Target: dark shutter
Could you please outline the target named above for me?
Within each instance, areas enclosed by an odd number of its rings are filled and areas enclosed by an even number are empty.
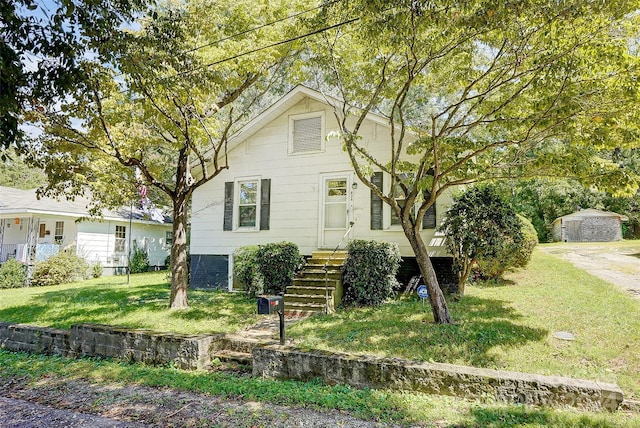
[[[223,231],[231,231],[233,228],[233,200],[234,186],[234,182],[225,182],[224,208]]]
[[[383,203],[382,199],[377,196],[373,190],[371,190],[371,211],[370,230],[383,230]],[[383,182],[383,172],[375,172],[371,179],[372,184],[376,186],[378,189],[382,190]]]
[[[427,210],[423,218],[422,225],[422,229],[436,229],[436,202],[434,201],[433,205]],[[424,193],[425,200],[429,199],[431,194],[427,190]]]
[[[261,183],[260,222],[260,230],[269,230],[270,216],[270,187],[271,179],[262,179]]]

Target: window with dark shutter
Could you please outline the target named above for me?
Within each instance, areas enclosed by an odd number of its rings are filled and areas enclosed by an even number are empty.
[[[234,191],[234,182],[225,182],[224,208],[223,225],[223,231],[229,231],[233,230],[233,207],[234,203],[233,199]]]
[[[373,190],[371,190],[371,207],[370,230],[383,230],[383,203],[382,199],[377,196]],[[383,179],[383,172],[375,172],[372,177],[371,181],[378,189],[382,189]]]
[[[271,179],[262,179],[261,184],[260,221],[260,230],[269,230],[270,226],[270,187]]]
[[[436,229],[436,203],[434,203],[426,212],[423,218],[422,225],[422,229]],[[425,200],[429,199],[431,194],[427,191],[425,191]]]

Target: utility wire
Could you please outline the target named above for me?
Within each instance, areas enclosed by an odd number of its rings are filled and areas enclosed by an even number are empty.
[[[162,80],[184,75],[189,74],[201,68],[206,68],[236,59],[267,49],[293,42],[301,39],[333,29],[355,22],[361,19],[359,16],[342,22],[318,29],[314,30],[310,32],[264,46],[239,53],[235,55],[228,57],[206,64],[196,67],[192,69],[177,73],[171,76],[161,79]]]
[[[188,53],[196,51],[231,39],[257,31],[264,28],[272,26],[278,23],[283,22],[322,8],[326,6],[329,6],[338,2],[342,0],[332,0],[321,4],[315,7],[298,12],[294,14],[272,21],[263,24],[240,32],[193,48],[185,51],[182,53]]]

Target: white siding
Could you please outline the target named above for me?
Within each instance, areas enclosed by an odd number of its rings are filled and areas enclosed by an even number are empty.
[[[339,129],[331,108],[322,103],[305,99],[292,107],[245,141],[232,148],[229,154],[229,168],[214,179],[195,191],[192,201],[191,254],[230,254],[240,246],[281,241],[285,240],[295,242],[303,254],[309,254],[318,248],[318,227],[320,207],[320,174],[343,172],[359,185],[352,193],[351,218],[355,223],[351,238],[398,242],[404,256],[414,255],[401,229],[385,230],[370,230],[370,189],[358,182],[347,154],[343,151],[341,142],[336,139],[326,140],[324,153],[288,155],[289,116],[306,113],[324,111],[326,134]],[[264,179],[271,179],[270,230],[246,232],[234,231],[223,231],[224,197],[224,183],[244,176],[249,177],[259,176]],[[373,122],[366,122],[362,133],[364,142],[370,141],[369,149],[374,156],[384,158],[389,153],[389,132]],[[433,256],[445,256],[446,252],[432,230],[426,230],[423,236]],[[440,197],[437,203],[437,215],[439,220],[450,202],[450,197]],[[376,144],[373,140],[376,136],[387,140]]]
[[[126,266],[129,241],[129,235],[131,231],[129,223],[125,221],[105,221],[101,222],[82,222],[79,227],[77,252],[90,262],[101,262],[105,267],[116,266]],[[148,250],[150,266],[162,266],[170,248],[166,246],[165,239],[166,232],[171,230],[171,225],[153,225],[133,222],[132,226],[133,232],[131,236],[131,242],[135,241]],[[126,244],[124,253],[115,253],[115,225],[126,227]]]

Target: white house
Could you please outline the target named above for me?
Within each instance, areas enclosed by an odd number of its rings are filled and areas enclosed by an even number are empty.
[[[229,168],[194,192],[192,200],[191,235],[191,286],[231,289],[233,282],[233,252],[241,246],[286,241],[296,242],[302,254],[307,255],[318,249],[333,249],[354,223],[347,239],[372,239],[399,243],[402,256],[413,257],[412,250],[390,208],[358,180],[339,139],[326,137],[339,129],[332,107],[322,94],[306,87],[298,86],[241,129],[229,142],[228,157]],[[363,126],[361,134],[371,154],[379,159],[388,159],[390,151],[389,122],[382,117],[371,114]],[[439,198],[434,208],[424,217],[423,236],[437,265],[437,257],[449,259],[435,230],[442,214],[452,202],[449,196]],[[389,178],[375,172],[374,179],[388,190]]]
[[[127,268],[129,247],[134,245],[146,249],[151,266],[163,267],[170,248],[172,232],[171,220],[163,216],[154,220],[150,220],[138,210],[127,208],[117,212],[105,212],[103,218],[91,218],[88,212],[89,200],[78,196],[73,202],[65,199],[37,198],[35,190],[23,190],[0,186],[0,264],[10,258],[15,258],[28,264],[43,260],[56,253],[62,248],[74,247],[77,254],[90,263],[101,263],[104,268],[104,274],[125,273]]]

